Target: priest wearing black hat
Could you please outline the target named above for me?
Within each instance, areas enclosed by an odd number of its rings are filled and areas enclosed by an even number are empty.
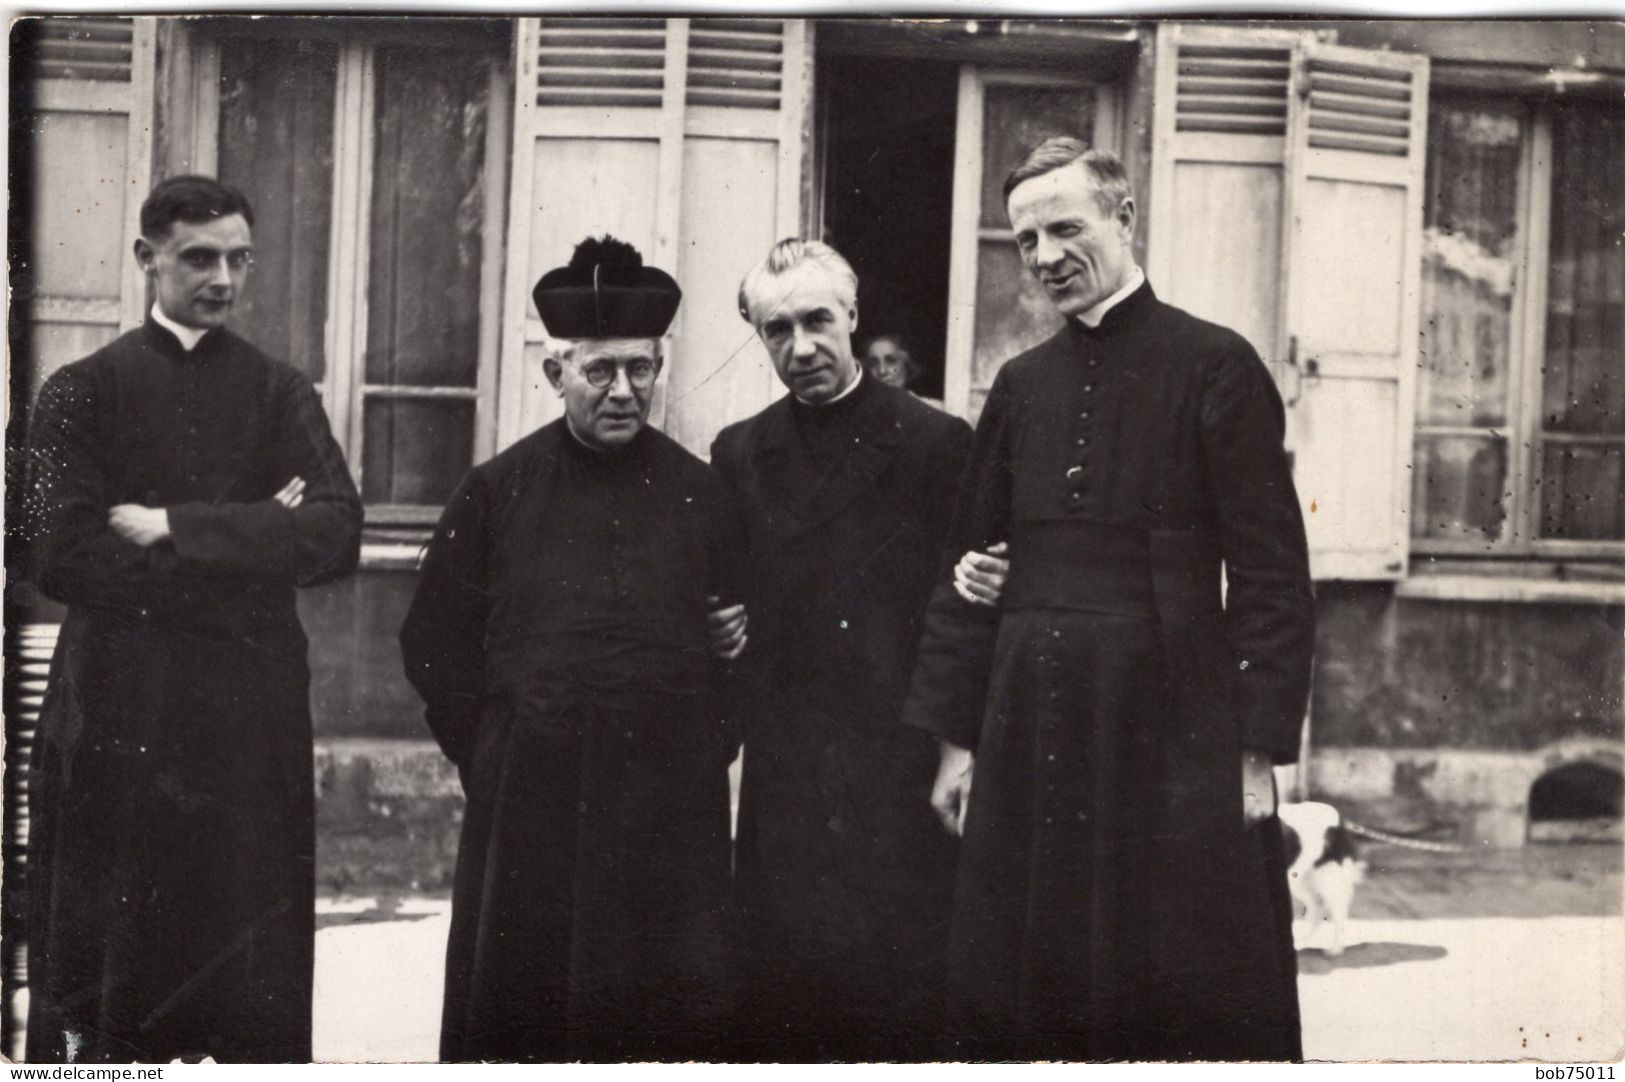
[[[459,769],[467,799],[454,892],[441,1042],[443,1060],[613,1061],[706,1058],[728,1006],[722,934],[730,864],[727,766],[736,749],[724,711],[725,661],[740,640],[712,641],[707,599],[741,600],[728,575],[739,564],[728,500],[704,463],[646,424],[665,334],[682,294],[670,275],[646,266],[632,246],[607,238],[583,241],[568,266],[543,275],[532,296],[554,345],[543,370],[564,401],[565,415],[470,472],[447,506],[429,548],[401,640],[408,678],[422,695],[433,735]]]

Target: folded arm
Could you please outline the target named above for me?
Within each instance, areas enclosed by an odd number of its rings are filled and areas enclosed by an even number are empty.
[[[112,521],[101,443],[104,428],[100,412],[103,407],[94,378],[73,367],[55,373],[44,385],[34,411],[28,455],[27,489],[21,501],[22,536],[28,543],[37,584],[47,595],[65,603],[154,612],[174,600],[170,585],[176,562],[174,547],[158,537],[143,544],[129,536],[134,524],[122,514],[123,532]]]
[[[351,572],[358,562],[363,515],[362,504],[314,389],[301,380],[283,388],[271,453],[277,478],[302,481],[297,502],[283,497],[286,490],[252,502],[190,502],[166,508],[172,545],[181,571],[205,575],[231,575],[306,585],[327,581]]]

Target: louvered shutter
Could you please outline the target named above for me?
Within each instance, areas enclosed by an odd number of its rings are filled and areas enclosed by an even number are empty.
[[[688,105],[777,110],[782,102],[786,43],[783,20],[758,19],[697,18],[690,21],[686,97]]]
[[[1426,145],[1428,66],[1426,57],[1338,47],[1309,41],[1301,45],[1288,146],[1288,325],[1304,379],[1297,411],[1296,481],[1309,532],[1312,567],[1318,579],[1396,579],[1406,571],[1421,269],[1422,190]]]
[[[1425,154],[1427,58],[1338,47],[1318,41],[1308,32],[1167,24],[1159,28],[1148,268],[1156,287],[1171,302],[1243,333],[1269,364],[1288,407],[1288,439],[1309,533],[1312,569],[1317,578],[1388,578],[1403,574],[1408,541],[1409,468],[1420,261],[1421,180]]]
[[[529,294],[540,274],[565,262],[580,238],[609,232],[638,246],[648,262],[672,272],[684,289],[684,300],[667,342],[667,365],[656,394],[652,420],[697,453],[705,453],[716,430],[770,402],[777,385],[768,361],[736,310],[738,278],[778,237],[798,232],[806,67],[804,23],[792,19],[543,18],[519,20],[513,170],[499,413],[499,445],[505,446],[561,413],[542,371],[545,334]]]
[[[13,297],[28,327],[27,351],[33,391],[57,367],[86,355],[142,320],[146,294],[144,279],[130,254],[138,231],[139,206],[151,182],[154,28],[152,19],[123,17],[38,17],[18,23],[14,48],[26,95],[13,108],[26,111],[28,158],[17,166],[29,170],[30,264],[14,269],[13,284],[26,283]]]
[[[1288,395],[1280,287],[1283,271],[1282,225],[1286,190],[1284,154],[1296,33],[1281,31],[1244,31],[1231,28],[1164,24],[1158,34],[1147,270],[1160,296],[1200,316],[1230,326],[1249,340],[1269,365]]]

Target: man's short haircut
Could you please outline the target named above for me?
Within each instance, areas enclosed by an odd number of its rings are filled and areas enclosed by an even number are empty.
[[[858,280],[856,273],[845,258],[831,246],[821,241],[792,238],[784,238],[775,244],[761,262],[746,272],[741,281],[737,298],[741,317],[748,323],[754,323],[751,316],[750,301],[759,288],[763,278],[780,276],[809,261],[817,263],[836,278],[845,292],[848,305],[856,307]]]
[[[1113,215],[1124,200],[1132,198],[1133,194],[1123,162],[1113,152],[1093,148],[1079,139],[1069,136],[1054,136],[1044,140],[1034,147],[1008,175],[1003,186],[1003,199],[1007,208],[1013,189],[1026,181],[1076,163],[1081,164],[1093,180],[1097,202],[1103,214]]]
[[[152,241],[166,237],[177,221],[193,224],[205,223],[235,214],[241,215],[251,227],[254,223],[253,213],[247,198],[237,189],[210,177],[199,175],[182,175],[165,179],[154,188],[142,204],[139,221],[142,236]]]

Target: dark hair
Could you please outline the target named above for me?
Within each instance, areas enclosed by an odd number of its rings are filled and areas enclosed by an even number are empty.
[[[141,206],[139,221],[141,234],[150,240],[160,239],[169,233],[175,222],[202,223],[236,214],[240,214],[251,227],[255,221],[248,199],[237,189],[210,177],[199,175],[182,175],[167,178],[154,187]]]
[[[1133,196],[1122,161],[1113,152],[1091,148],[1081,140],[1070,136],[1054,136],[1044,140],[1028,152],[1006,177],[1003,187],[1003,198],[1007,207],[1012,190],[1026,181],[1076,163],[1082,164],[1094,181],[1097,201],[1103,214],[1114,214],[1123,201]]]
[[[907,368],[906,383],[911,383],[921,375],[922,369],[911,340],[906,334],[898,332],[882,332],[863,338],[859,355],[866,369],[868,365],[868,352],[880,341],[890,340],[896,349],[907,357]]]
[[[878,341],[887,340],[893,342],[895,347],[900,351],[909,354],[912,359],[915,351],[910,337],[904,333],[891,331],[887,331],[870,335],[862,339],[862,347],[860,352],[867,353]]]

